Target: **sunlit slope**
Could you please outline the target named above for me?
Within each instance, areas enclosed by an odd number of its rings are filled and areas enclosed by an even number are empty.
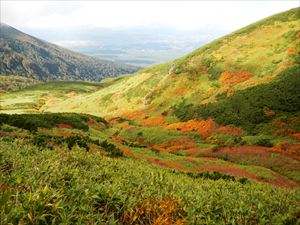
[[[113,84],[92,94],[70,98],[54,106],[44,105],[43,110],[56,112],[63,111],[85,112],[105,116],[113,116],[122,115],[137,111],[143,111],[161,113],[168,111],[171,106],[179,102],[183,98],[194,104],[202,104],[216,101],[216,95],[223,94],[230,95],[236,91],[263,83],[268,83],[281,72],[299,62],[300,19],[299,7],[270,17],[239,30],[215,41],[199,49],[184,57],[169,63],[147,68],[131,76],[126,76],[116,79]]]
[[[84,96],[89,93],[92,93],[104,87],[104,84],[95,83],[91,82],[68,81],[60,82],[51,82],[33,85],[19,90],[0,94],[0,113],[16,113],[37,112],[42,110],[41,108],[45,103],[49,106],[54,105],[71,97],[79,95]]]

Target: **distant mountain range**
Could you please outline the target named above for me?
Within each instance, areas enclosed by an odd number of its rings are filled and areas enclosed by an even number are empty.
[[[139,67],[115,63],[111,61],[103,60],[98,59],[74,52],[69,50],[31,36],[24,33],[8,25],[1,23],[0,48],[0,75],[16,75],[43,81],[58,80],[77,80],[98,81],[107,77],[115,77],[122,74],[127,74],[135,72],[139,70]]]

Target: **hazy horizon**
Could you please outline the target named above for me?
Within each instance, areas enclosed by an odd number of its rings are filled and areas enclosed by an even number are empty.
[[[52,1],[1,1],[1,21],[22,31],[33,36],[88,55],[117,62],[125,63],[143,66],[165,62],[182,56],[217,38],[271,15],[299,6],[298,1],[211,1],[140,1]]]

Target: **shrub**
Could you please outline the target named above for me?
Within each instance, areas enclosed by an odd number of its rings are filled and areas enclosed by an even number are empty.
[[[206,139],[206,142],[210,144],[213,144],[219,146],[234,146],[242,144],[242,138],[240,136],[230,135],[232,134],[221,133],[217,133],[213,135],[212,135]]]
[[[44,114],[24,114],[16,115],[0,114],[0,125],[4,123],[4,122],[9,125],[28,130],[32,132],[36,132],[39,127],[46,128],[51,128],[55,127],[59,124],[67,124],[72,126],[73,128],[78,129],[85,131],[88,131],[89,127],[87,124],[89,118],[92,118],[94,121],[103,123],[108,127],[108,122],[102,118],[89,115],[70,113],[46,113]]]
[[[191,172],[185,173],[189,176],[193,178],[202,178],[214,180],[219,180],[219,179],[235,181],[236,180],[234,176],[229,175],[225,174],[222,174],[216,171],[210,172],[206,171],[206,172],[193,173]]]
[[[263,146],[268,147],[273,147],[273,144],[270,140],[270,139],[263,138],[265,139],[260,139],[255,142],[255,145]]]
[[[242,184],[244,184],[248,182],[248,179],[246,178],[241,178],[237,181],[240,182]]]

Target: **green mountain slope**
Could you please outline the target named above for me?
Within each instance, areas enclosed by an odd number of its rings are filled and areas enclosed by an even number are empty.
[[[299,63],[299,55],[300,23],[299,8],[275,15],[228,35],[205,46],[184,57],[169,63],[148,68],[142,70],[132,76],[126,76],[117,79],[108,87],[89,95],[85,98],[78,97],[68,99],[55,107],[48,108],[49,111],[56,111],[67,110],[97,114],[108,116],[119,116],[129,112],[144,111],[151,114],[171,112],[170,107],[185,99],[186,103],[197,105],[216,102],[218,96],[229,96],[238,91],[264,83],[269,83],[276,79],[277,75],[287,69]]]
[[[2,203],[0,223],[34,223],[93,224],[97,223],[128,224],[299,224],[300,152],[300,73],[299,56],[300,20],[298,8],[273,16],[233,33],[199,49],[187,56],[166,64],[144,69],[132,75],[103,79],[101,83],[83,82],[49,82],[30,86],[20,90],[0,94],[0,114],[0,127],[0,176]]]
[[[126,74],[136,72],[139,68],[132,66],[119,64],[108,61],[101,60],[80,54],[63,48],[28,35],[5,24],[1,23],[0,50],[0,75],[15,75],[22,76],[44,81],[55,80],[81,80],[98,81],[106,77],[115,77],[121,74]]]

